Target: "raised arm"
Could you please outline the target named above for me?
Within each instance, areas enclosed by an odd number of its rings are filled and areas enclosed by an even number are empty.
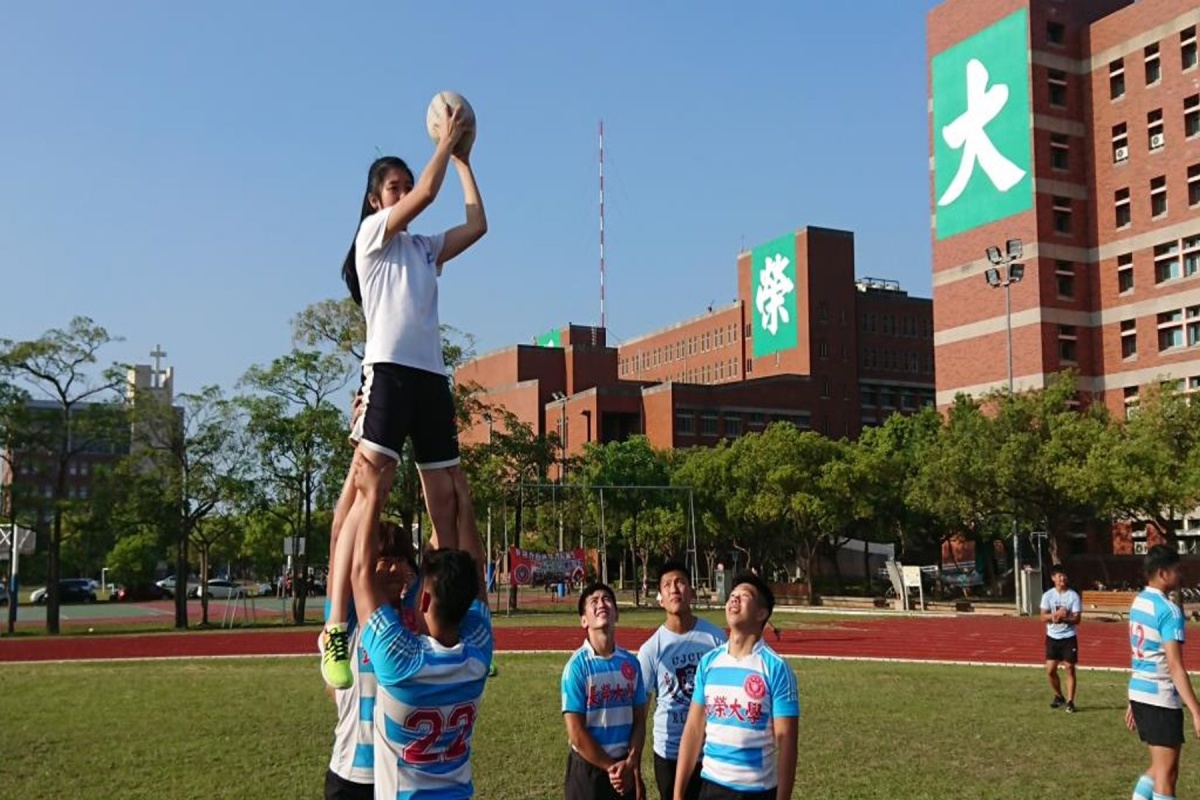
[[[485,212],[474,174],[467,158],[455,156],[454,161],[463,189],[466,212],[466,223],[449,229],[445,232],[442,249],[438,259],[438,265],[443,264],[459,255],[486,234],[488,226]]]
[[[434,202],[442,186],[452,152],[465,130],[461,123],[461,107],[452,109],[447,105],[447,124],[443,126],[435,151],[411,190],[402,197],[390,210],[384,231],[384,243],[388,242],[397,233],[404,229],[423,211]]]

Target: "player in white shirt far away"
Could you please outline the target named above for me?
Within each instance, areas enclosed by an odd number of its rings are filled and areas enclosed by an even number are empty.
[[[1076,681],[1076,665],[1078,661],[1078,644],[1077,627],[1081,619],[1082,606],[1079,594],[1068,587],[1068,576],[1063,565],[1055,564],[1050,573],[1054,586],[1043,594],[1040,603],[1041,618],[1046,624],[1045,655],[1047,676],[1054,693],[1051,708],[1065,707],[1068,713],[1075,713]],[[1058,671],[1060,663],[1064,668],[1066,683],[1065,697]]]
[[[661,567],[659,575],[659,594],[667,619],[639,650],[638,658],[647,692],[656,695],[653,729],[654,770],[660,796],[664,800],[673,800],[678,749],[692,698],[696,672],[701,658],[713,649],[727,641],[724,631],[706,620],[697,618],[692,609],[694,593],[686,565],[670,560]],[[700,769],[698,764],[683,795],[686,800],[697,800],[701,786]]]
[[[1126,712],[1126,723],[1150,749],[1150,767],[1136,782],[1132,796],[1133,800],[1174,800],[1181,746],[1184,740],[1182,704],[1189,708],[1195,734],[1200,738],[1200,708],[1183,660],[1184,619],[1181,609],[1166,596],[1180,587],[1182,573],[1178,551],[1173,546],[1157,545],[1149,549],[1144,561],[1147,586],[1135,599],[1130,609],[1129,626],[1131,654],[1131,675],[1128,687],[1129,702]]]

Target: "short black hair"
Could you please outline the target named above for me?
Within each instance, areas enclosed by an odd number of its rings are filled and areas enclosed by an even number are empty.
[[[588,597],[598,591],[602,591],[607,594],[612,603],[616,608],[616,601],[615,594],[612,588],[603,582],[595,581],[586,585],[582,590],[578,599],[578,612],[581,617],[584,615],[585,602]]]
[[[658,581],[660,584],[665,576],[673,572],[678,572],[683,573],[690,583],[691,577],[687,568],[682,562],[675,560],[669,560],[660,567],[658,575]]]
[[[732,584],[731,589],[743,584],[751,585],[757,592],[760,603],[765,606],[768,612],[768,620],[773,611],[775,600],[773,593],[769,586],[756,574],[749,572],[745,572],[735,577]]]
[[[440,548],[427,552],[422,561],[421,573],[426,581],[425,585],[436,600],[435,617],[441,625],[454,626],[459,625],[479,595],[479,577],[474,559],[466,551],[449,548]]]
[[[1062,574],[1066,575],[1067,571],[1063,565],[1056,563],[1051,567],[1049,575],[1052,577],[1057,574]]]
[[[1159,544],[1148,549],[1144,562],[1144,569],[1147,579],[1153,579],[1159,572],[1172,568],[1180,562],[1180,557],[1177,550],[1164,544]]]

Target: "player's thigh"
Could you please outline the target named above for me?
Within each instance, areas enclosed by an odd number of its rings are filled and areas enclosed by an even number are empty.
[[[324,800],[373,800],[374,792],[374,784],[360,784],[345,780],[331,770],[327,770],[324,791]]]
[[[1057,673],[1059,664],[1059,661],[1055,660],[1050,660],[1048,659],[1045,663],[1046,671],[1048,675],[1053,675]]]
[[[405,440],[410,432],[418,399],[413,371],[395,364],[374,364],[364,366],[363,411],[356,429],[360,452],[365,451],[375,456],[383,456],[395,462],[399,461]],[[372,456],[371,461],[378,464],[379,459]]]
[[[457,466],[460,462],[460,452],[456,411],[449,381],[445,376],[422,370],[413,370],[412,381],[415,395],[411,432],[414,456],[418,469],[423,471]]]

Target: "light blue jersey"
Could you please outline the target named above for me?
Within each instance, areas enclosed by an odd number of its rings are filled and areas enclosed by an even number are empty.
[[[705,706],[706,722],[701,774],[703,778],[736,791],[757,792],[775,788],[778,784],[773,720],[777,718],[799,717],[800,711],[796,678],[789,665],[760,639],[748,655],[737,659],[730,655],[727,643],[712,651],[702,659],[696,675],[693,702]]]
[[[1147,587],[1137,595],[1131,607],[1129,627],[1132,656],[1132,670],[1128,688],[1128,696],[1131,701],[1173,709],[1181,708],[1181,701],[1170,675],[1163,643],[1170,641],[1184,642],[1184,619],[1181,610],[1158,589]]]
[[[564,668],[561,682],[562,712],[584,715],[586,728],[595,741],[611,758],[620,759],[628,753],[632,733],[634,709],[646,703],[645,687],[637,660],[629,651],[617,647],[609,657],[598,656],[590,643],[586,641],[581,648],[574,652]]]
[[[691,702],[697,668],[703,656],[728,640],[723,630],[705,620],[697,619],[692,630],[679,635],[662,626],[639,649],[638,658],[646,691],[655,693],[657,699],[653,722],[653,751],[661,757],[673,761],[677,759],[679,744]]]
[[[1061,593],[1052,587],[1044,592],[1039,605],[1041,611],[1052,613],[1061,609],[1066,609],[1072,615],[1082,613],[1082,606],[1079,594],[1070,588]],[[1058,640],[1071,638],[1077,636],[1075,625],[1065,622],[1051,622],[1046,624],[1046,636]]]
[[[378,608],[367,622],[361,642],[375,670],[378,687],[375,712],[375,797],[403,800],[458,800],[473,797],[471,743],[474,723],[494,649],[489,607],[477,599],[460,625],[460,642],[452,647],[444,647],[430,636],[417,636],[405,628],[394,608]]]

